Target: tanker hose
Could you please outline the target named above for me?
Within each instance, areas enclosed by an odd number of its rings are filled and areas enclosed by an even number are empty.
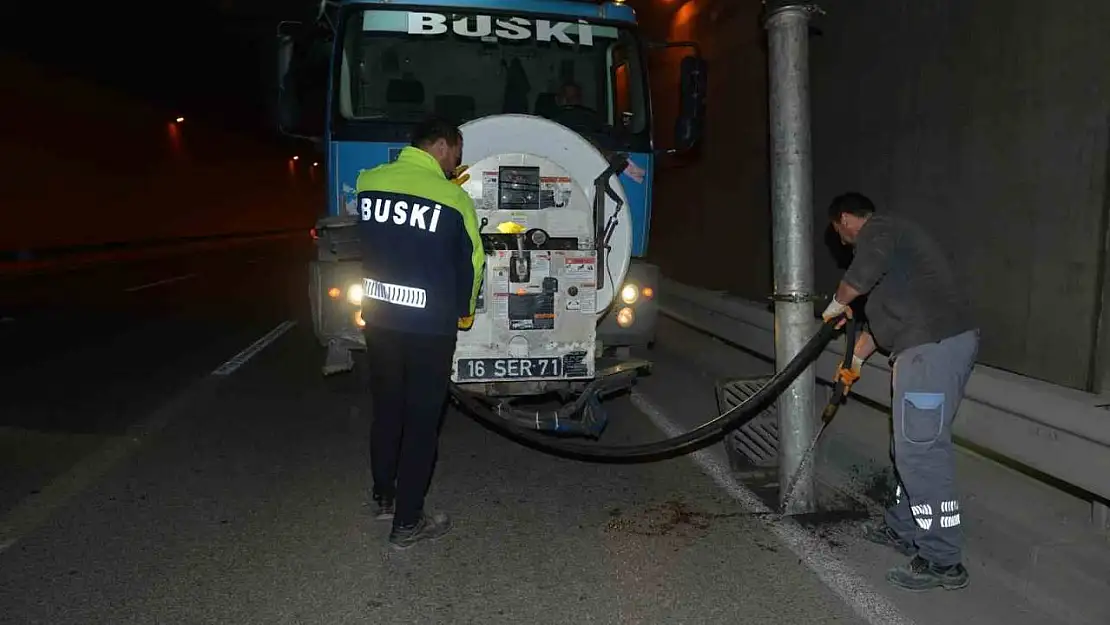
[[[678,436],[649,443],[621,445],[607,445],[574,442],[539,433],[502,416],[482,402],[476,395],[466,392],[453,383],[449,385],[450,396],[471,417],[502,435],[525,446],[557,456],[583,461],[616,464],[628,464],[660,461],[691,453],[719,441],[723,436],[751,421],[776,400],[810,364],[817,360],[836,333],[836,327],[843,317],[837,317],[822,324],[817,333],[806,343],[793,360],[777,373],[763,386],[744,401],[696,428]],[[847,319],[848,336],[855,337],[855,319]],[[841,393],[835,393],[831,401],[839,401]],[[848,345],[846,349],[850,355],[855,345]]]

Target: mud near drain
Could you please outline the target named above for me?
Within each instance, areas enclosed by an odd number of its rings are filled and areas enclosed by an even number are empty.
[[[851,478],[859,484],[864,496],[875,502],[880,506],[884,508],[891,506],[895,503],[895,492],[899,482],[890,468],[881,471],[865,473],[861,467],[852,467]]]
[[[649,506],[626,517],[620,509],[610,510],[611,519],[606,523],[605,531],[645,536],[664,536],[680,533],[685,533],[690,530],[703,531],[709,530],[716,521],[746,516],[746,513],[715,513],[699,510],[682,501],[672,500]]]
[[[610,517],[603,530],[608,533],[653,537],[704,535],[713,529],[715,523],[731,519],[748,518],[764,520],[772,522],[784,517],[774,512],[711,512],[699,509],[681,500],[670,500],[665,502],[649,505],[628,514],[619,508],[610,509]],[[807,529],[820,539],[833,548],[844,548],[850,535],[858,535],[864,521],[869,519],[868,511],[855,507],[821,510],[811,514],[792,515],[788,517]],[[768,551],[778,551],[776,546],[759,544],[758,546]]]

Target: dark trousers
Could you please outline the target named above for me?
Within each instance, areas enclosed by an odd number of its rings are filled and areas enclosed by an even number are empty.
[[[368,326],[365,331],[373,415],[371,430],[371,464],[375,495],[395,498],[396,508],[393,525],[397,527],[412,525],[420,519],[437,455],[439,431],[443,415],[456,340],[456,335],[429,335],[398,332]]]
[[[952,441],[952,426],[978,353],[979,333],[973,330],[941,341],[908,349],[897,356],[893,369],[893,426],[892,452],[899,480],[895,503],[886,513],[887,524],[905,539],[916,543],[921,556],[938,565],[945,566],[961,562],[964,542],[961,524],[960,507],[955,485],[955,447]]]

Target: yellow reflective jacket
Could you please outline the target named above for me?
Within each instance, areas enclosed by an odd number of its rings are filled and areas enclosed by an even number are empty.
[[[363,319],[370,326],[423,334],[455,334],[459,318],[474,313],[485,262],[476,213],[472,200],[461,187],[448,180],[433,156],[412,146],[403,149],[396,161],[361,172],[356,183],[357,202],[364,282]]]

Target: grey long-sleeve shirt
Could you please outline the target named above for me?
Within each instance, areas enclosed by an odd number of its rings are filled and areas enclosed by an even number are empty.
[[[950,259],[936,240],[917,224],[900,216],[873,214],[861,228],[856,241],[855,257],[842,280],[861,293],[870,293],[865,310],[875,342],[894,355],[908,348],[941,340],[975,328],[963,283]]]

